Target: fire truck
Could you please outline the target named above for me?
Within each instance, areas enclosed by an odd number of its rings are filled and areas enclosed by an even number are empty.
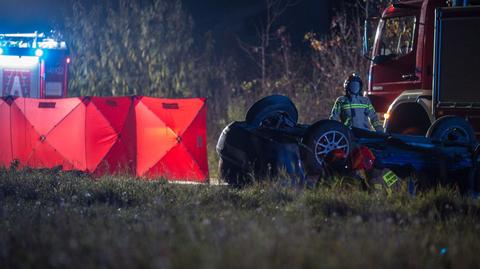
[[[374,18],[367,18],[364,37],[364,55],[371,60],[368,78],[368,87],[367,94],[377,111],[384,115],[386,131],[390,133],[416,134],[425,135],[429,127],[437,118],[448,115],[455,115],[466,119],[474,128],[477,138],[480,133],[480,14],[479,1],[416,0],[418,1],[402,1],[389,5],[383,12],[379,20],[375,36],[370,36],[369,26]],[[373,46],[369,46],[369,40],[373,40]]]
[[[68,66],[70,62],[69,52],[65,42],[48,37],[44,33],[28,33],[0,34],[0,96],[15,96],[35,98],[59,98],[66,97],[68,91],[67,86]]]

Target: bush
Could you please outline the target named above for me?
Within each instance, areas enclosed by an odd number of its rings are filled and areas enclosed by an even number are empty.
[[[195,64],[193,52],[192,23],[190,18],[184,11],[180,0],[170,1],[155,0],[146,1],[108,0],[89,3],[82,1],[74,1],[72,15],[66,22],[65,31],[73,59],[69,86],[73,95],[142,95],[170,97],[191,95],[193,75]]]

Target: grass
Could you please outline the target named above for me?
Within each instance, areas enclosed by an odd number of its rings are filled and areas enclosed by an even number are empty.
[[[227,186],[177,185],[156,181],[132,180],[125,176],[108,176],[95,180],[85,175],[55,171],[26,171],[0,170],[0,268],[319,268],[476,268],[480,263],[480,205],[478,201],[460,196],[455,190],[439,188],[413,197],[401,190],[389,196],[382,192],[365,192],[356,187],[337,184],[325,184],[315,190],[297,190],[273,184],[259,184],[243,189],[234,189]]]

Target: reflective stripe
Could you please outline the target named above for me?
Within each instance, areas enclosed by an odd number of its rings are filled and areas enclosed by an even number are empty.
[[[341,106],[342,110],[351,109],[362,108],[373,109],[373,106],[368,104],[346,104]]]
[[[350,118],[350,117],[346,119],[344,123],[345,126],[349,126],[352,118]]]
[[[338,113],[341,111],[341,108],[340,104],[335,104],[334,110]]]

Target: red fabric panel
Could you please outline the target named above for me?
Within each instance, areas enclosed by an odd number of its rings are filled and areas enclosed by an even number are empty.
[[[32,125],[37,132],[42,135],[46,135],[76,107],[81,103],[80,98],[51,99],[41,99],[21,98],[17,98],[15,102],[17,106],[23,113],[28,122]]]
[[[102,98],[94,97],[91,104],[101,113],[101,117],[108,121],[108,125],[99,129],[100,124],[92,124],[89,119],[86,124],[91,124],[92,133],[101,138],[90,137],[88,144],[91,148],[89,158],[93,161],[90,170],[98,174],[107,173],[124,173],[135,174],[135,158],[136,154],[135,125],[135,120],[131,97],[114,97]],[[103,129],[104,135],[97,133]],[[102,141],[101,137],[105,138]],[[97,157],[103,157],[100,159]]]
[[[109,174],[114,174],[118,173],[123,174],[135,175],[135,161],[134,156],[128,154],[129,144],[119,140],[110,148],[107,154],[97,166],[93,172],[98,175]]]
[[[137,123],[137,175],[150,177],[163,176],[175,180],[188,180],[205,181],[208,176],[208,168],[206,154],[206,150],[203,146],[206,139],[206,110],[202,110],[205,105],[205,99],[167,99],[142,97],[139,103],[136,107]],[[205,153],[202,158],[201,153]]]
[[[203,181],[208,178],[208,167],[206,155],[206,108],[204,99],[163,99],[143,97],[91,97],[93,98],[42,99],[16,98],[11,105],[1,100],[0,105],[0,165],[9,166],[13,158],[19,160],[21,166],[29,166],[37,168],[62,165],[65,170],[75,169],[97,174],[125,172],[140,176],[157,177],[163,176],[169,179]]]
[[[103,117],[109,121],[109,125],[113,128],[116,133],[120,133],[123,129],[125,127],[125,123],[129,113],[130,113],[130,107],[132,104],[132,97],[92,97],[90,104],[96,107]]]
[[[12,121],[14,117],[18,123],[12,130],[12,136],[14,135],[16,140],[14,144],[14,152],[18,152],[18,158],[21,164],[32,167],[46,167],[48,168],[61,165],[67,170],[74,169],[85,170],[84,149],[82,142],[84,135],[83,128],[84,116],[83,105],[78,98],[44,100],[24,98],[19,98],[14,101],[15,107],[12,107]]]
[[[136,175],[137,159],[137,139],[136,120],[135,107],[138,102],[138,98],[132,96],[131,104],[127,116],[125,123],[122,130],[118,141],[116,145],[118,147],[122,146],[124,154],[122,155],[115,155],[115,145],[112,149],[111,153],[112,158],[117,164],[121,164],[121,166],[117,165],[117,167],[121,167],[125,172],[130,172],[134,175]]]
[[[25,165],[28,159],[33,151],[34,146],[39,139],[40,135],[36,133],[31,125],[27,120],[20,107],[25,107],[25,98],[18,98],[12,103],[10,107],[11,123],[11,127],[12,149],[13,159],[18,160],[21,167]]]
[[[145,97],[141,97],[141,101],[145,106],[168,126],[172,130],[178,135],[182,135],[190,126],[195,117],[199,111],[205,105],[205,99],[198,98],[184,99],[169,99]]]
[[[12,147],[11,142],[10,113],[10,105],[2,99],[0,99],[0,167],[9,167],[12,161]]]
[[[52,146],[46,141],[42,142],[38,141],[35,145],[32,151],[27,157],[27,159],[24,165],[29,167],[40,168],[52,168],[61,165],[64,170],[71,170],[75,168],[73,165]]]
[[[84,104],[80,102],[78,102],[76,107],[69,112],[47,135],[45,141],[53,147],[57,153],[65,159],[64,163],[72,164],[72,169],[86,171],[87,167],[86,160],[85,133],[85,120],[86,108]],[[66,99],[61,99],[56,102],[61,103]],[[54,166],[56,164],[53,163],[50,165]]]
[[[148,107],[147,107],[141,99],[135,107],[137,139],[137,175],[142,176],[150,169],[174,146],[178,143],[177,138],[177,134],[168,126]]]
[[[175,146],[158,162],[151,168],[148,171],[145,176],[151,177],[155,177],[162,176],[171,180],[192,181],[198,181],[202,182],[206,181],[208,175],[204,173],[197,163],[192,157],[189,151],[184,144],[180,143]]]
[[[207,107],[205,103],[204,106],[199,110],[194,119],[187,130],[183,133],[182,138],[182,142],[190,154],[190,158],[192,158],[197,164],[204,178],[208,178],[208,161],[206,157],[207,156],[206,125],[207,111]]]
[[[92,172],[108,172],[118,171],[121,166],[127,165],[129,159],[135,158],[128,151],[121,138],[127,122],[131,107],[131,98],[127,97],[108,97],[104,98],[96,97],[92,97],[87,106],[86,125],[87,130],[86,135],[87,171]],[[109,154],[115,144],[114,154]],[[100,164],[102,168],[96,171]],[[130,129],[132,124],[127,124]]]

